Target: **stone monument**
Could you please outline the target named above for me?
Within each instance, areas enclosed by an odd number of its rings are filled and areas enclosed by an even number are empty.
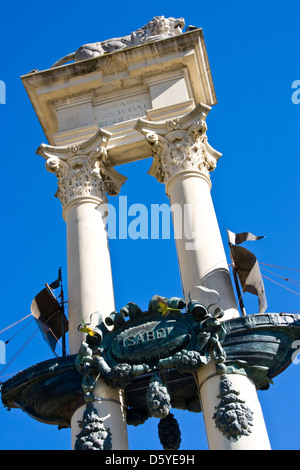
[[[217,102],[205,45],[202,29],[189,26],[184,33],[184,20],[159,16],[129,35],[82,46],[43,71],[34,70],[21,78],[49,143],[39,145],[37,153],[45,159],[47,170],[56,175],[58,186],[56,196],[60,200],[67,233],[69,336],[70,351],[68,356],[38,364],[7,381],[2,388],[2,401],[8,407],[19,407],[41,421],[72,429],[72,449],[128,449],[127,424],[139,425],[152,416],[160,418],[159,435],[164,449],[179,449],[180,431],[170,407],[204,413],[208,441],[211,449],[269,449],[270,445],[256,389],[266,389],[273,378],[291,362],[294,340],[300,337],[300,320],[298,315],[260,313],[240,317],[229,273],[229,269],[211,196],[211,174],[222,154],[210,146],[207,136],[206,116]],[[109,247],[105,225],[107,195],[117,195],[126,179],[122,174],[122,164],[149,157],[154,159],[149,173],[163,184],[171,203],[194,208],[187,215],[189,225],[197,228],[195,241],[187,239],[178,226],[174,226],[178,259],[182,282],[182,294],[170,299],[153,294],[146,312],[132,302],[116,312],[113,285],[118,279],[111,271]]]

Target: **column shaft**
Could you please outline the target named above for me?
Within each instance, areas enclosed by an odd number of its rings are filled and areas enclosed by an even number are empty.
[[[222,240],[210,192],[209,182],[205,176],[195,172],[185,172],[174,177],[168,184],[166,189],[170,199],[171,207],[179,205],[183,216],[183,227],[174,222],[174,232],[185,300],[189,301],[188,297],[193,288],[200,285],[217,291],[220,296],[220,306],[225,312],[225,318],[232,318],[238,315],[235,299]],[[191,240],[191,235],[195,236]]]
[[[152,122],[141,119],[137,123],[136,127],[146,138],[151,147],[153,158],[153,163],[149,171],[160,182],[165,184],[166,192],[170,199],[174,222],[174,230],[184,295],[187,302],[191,293],[193,300],[198,300],[195,287],[202,286],[218,292],[220,296],[220,306],[225,312],[224,319],[232,318],[239,315],[234,294],[221,236],[212,201],[210,191],[211,186],[210,173],[215,169],[217,160],[222,156],[208,144],[206,133],[207,127],[205,121],[206,116],[210,108],[199,104],[192,112],[180,118],[162,122]],[[176,220],[176,206],[180,208],[181,221]]]
[[[67,227],[67,250],[68,272],[68,291],[70,334],[69,341],[71,354],[77,354],[85,334],[77,332],[82,320],[87,323],[97,319],[89,317],[95,312],[99,312],[105,317],[111,313],[115,308],[110,256],[105,223],[105,205],[100,205],[98,200],[93,201],[83,199],[75,204],[66,212],[65,216]],[[97,326],[93,323],[91,327]]]
[[[252,420],[248,428],[249,434],[241,434],[237,433],[237,437],[227,436],[217,428],[214,416],[218,406],[222,399],[222,393],[220,393],[220,384],[222,376],[216,373],[215,364],[212,362],[206,366],[202,367],[198,373],[198,378],[200,397],[205,423],[207,438],[210,450],[270,450],[270,444],[260,404],[258,398],[256,388],[252,380],[245,375],[239,374],[229,374],[228,377],[232,384],[231,398],[227,394],[226,401],[228,406],[227,415],[224,419],[224,429],[226,429],[226,425],[236,425],[236,417],[240,415],[240,423],[245,426],[246,419],[242,416],[243,408],[237,410],[239,401],[245,406],[249,408]],[[226,412],[226,404],[222,410]]]
[[[70,333],[69,331],[70,353],[77,354],[86,334],[77,332],[82,320],[92,328],[97,325],[97,315],[91,316],[95,312],[101,313],[103,319],[115,309],[114,295],[109,248],[105,225],[106,205],[97,200],[79,199],[70,204],[71,208],[65,207],[64,214],[67,225],[68,287]],[[104,426],[110,430],[112,437],[112,449],[128,449],[126,414],[123,402],[123,393],[107,386],[102,379],[99,379],[93,392],[96,400],[94,404],[100,418],[104,419]],[[85,405],[76,410],[71,420],[72,440],[72,449],[80,431],[79,423],[85,410]]]
[[[111,434],[112,440],[112,450],[128,450],[127,422],[126,419],[126,410],[124,404],[124,400],[123,393],[119,390],[114,390],[106,386],[106,385],[102,380],[98,380],[94,392],[96,400],[93,404],[97,411],[99,417],[103,419],[105,428],[108,429]],[[73,415],[71,422],[72,436],[72,450],[74,448],[77,437],[80,431],[80,427],[79,425],[81,421],[86,407],[84,405],[76,410],[76,411]]]
[[[226,320],[239,316],[221,236],[211,196],[210,172],[214,170],[221,154],[213,149],[207,142],[205,117],[210,109],[200,104],[194,111],[180,118],[162,122],[151,122],[141,119],[135,126],[146,138],[152,150],[153,162],[149,173],[166,186],[166,192],[169,197],[174,221],[174,231],[183,288],[186,301],[197,300],[201,303],[202,290],[196,287],[200,286],[219,292],[219,306],[225,313],[222,319]],[[270,449],[269,442],[254,383],[245,375],[231,373],[230,378],[225,374],[221,375],[216,373],[215,363],[211,361],[208,365],[203,365],[197,375],[208,440],[211,449]],[[222,406],[228,399],[230,407],[225,406],[226,418],[222,414],[224,410],[219,404],[223,397]],[[178,208],[182,218],[178,221]],[[237,422],[237,416],[241,422]]]
[[[78,354],[82,342],[85,338],[85,333],[81,333],[78,329],[83,321],[91,328],[96,327],[99,317],[93,313],[99,313],[104,318],[114,311],[115,307],[111,267],[109,248],[105,224],[107,194],[117,195],[126,178],[115,171],[110,163],[106,150],[106,146],[111,133],[100,130],[90,139],[80,144],[69,147],[54,147],[45,145],[39,146],[38,153],[47,160],[46,166],[49,171],[55,173],[58,179],[58,190],[56,194],[63,206],[63,214],[67,227],[68,296],[69,330],[69,340],[70,354]],[[100,377],[96,385],[93,394],[99,418],[106,420],[111,433],[112,445],[114,449],[124,449],[128,448],[127,439],[126,415],[123,404],[123,394],[107,386]],[[81,406],[75,412],[71,421],[72,443],[74,444],[80,430],[79,423],[83,418],[85,406]]]

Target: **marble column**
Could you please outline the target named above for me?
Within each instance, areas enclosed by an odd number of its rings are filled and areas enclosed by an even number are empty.
[[[220,306],[225,312],[224,319],[231,318],[239,315],[234,294],[223,244],[211,196],[211,187],[210,172],[215,169],[217,161],[221,155],[208,144],[206,133],[207,126],[205,120],[210,107],[203,105],[198,105],[192,112],[180,118],[157,122],[152,122],[141,119],[137,123],[136,127],[145,137],[151,148],[153,159],[153,163],[149,172],[160,182],[165,184],[167,194],[169,198],[174,222],[174,231],[183,289],[185,298],[188,303],[190,294],[193,300],[197,300],[201,302],[199,286],[217,291],[220,296]]]
[[[57,176],[58,188],[56,195],[61,201],[63,209],[63,215],[67,228],[68,299],[69,333],[69,344],[70,354],[78,354],[81,343],[85,338],[85,334],[77,331],[83,320],[92,327],[96,326],[98,317],[94,313],[99,312],[103,319],[115,310],[114,296],[110,256],[105,222],[107,215],[107,195],[117,195],[126,178],[116,172],[110,163],[106,147],[111,134],[103,130],[99,130],[94,136],[80,144],[67,147],[57,147],[42,144],[36,152],[46,159],[46,169]],[[128,448],[127,437],[126,416],[124,410],[122,394],[116,392],[108,387],[100,380],[94,393],[96,400],[94,405],[98,411],[99,416],[105,415],[105,426],[109,428],[112,435],[112,441],[113,449],[124,449]],[[72,420],[72,443],[79,432],[78,423],[82,417],[85,408],[85,404],[76,411]]]
[[[221,321],[239,316],[219,228],[211,196],[211,187],[210,172],[214,170],[221,155],[209,145],[206,134],[207,126],[205,120],[210,108],[204,105],[198,105],[192,112],[180,118],[157,122],[152,122],[140,119],[136,127],[145,137],[151,148],[153,159],[153,163],[149,172],[160,182],[165,184],[166,192],[169,197],[174,220],[174,231],[185,300],[197,300],[209,308],[209,299],[214,297],[213,293],[219,293],[211,307],[213,315],[217,305],[225,312]],[[212,449],[224,450],[229,449],[269,449],[270,445],[254,383],[246,375],[238,374],[225,375],[226,369],[220,371],[220,366],[212,361],[207,365],[203,365],[198,372],[197,379],[209,446]],[[215,423],[222,420],[221,412],[216,416],[224,388],[229,393],[234,405],[238,405],[237,414],[242,415],[243,423],[239,434],[233,437],[223,432],[221,422],[219,430]],[[178,213],[183,215],[178,221]],[[228,394],[223,400],[228,399]],[[246,423],[248,427],[242,427]]]
[[[234,373],[226,374],[226,368],[224,374],[217,373],[216,366],[212,360],[208,365],[201,368],[197,375],[197,379],[199,387],[199,393],[204,420],[207,438],[210,450],[269,450],[271,449],[268,435],[261,407],[254,382],[246,374]]]

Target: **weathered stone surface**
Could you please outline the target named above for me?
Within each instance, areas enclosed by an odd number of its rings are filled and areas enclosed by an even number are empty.
[[[129,35],[122,37],[114,38],[94,43],[83,45],[74,53],[69,54],[55,63],[52,67],[57,67],[71,60],[79,61],[88,59],[129,47],[138,46],[146,42],[161,40],[181,34],[185,24],[184,18],[175,18],[171,17],[167,18],[163,16],[156,16],[144,26],[133,32]]]

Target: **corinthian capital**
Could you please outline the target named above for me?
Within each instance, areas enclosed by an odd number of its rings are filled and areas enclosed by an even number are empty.
[[[209,145],[206,134],[207,126],[205,120],[210,107],[203,105],[198,105],[193,111],[182,117],[165,121],[157,122],[152,122],[141,119],[136,123],[136,129],[144,135],[151,148],[152,154],[154,158],[153,163],[149,171],[151,175],[155,176],[158,181],[167,185],[173,178],[180,173],[192,172],[200,175],[210,181],[209,173],[215,169],[217,161],[221,155]]]
[[[77,198],[90,197],[98,199],[99,203],[108,201],[106,194],[113,195],[117,195],[122,185],[127,178],[115,171],[110,163],[106,148],[109,139],[111,135],[109,132],[99,129],[96,134],[89,139],[79,144],[67,147],[52,146],[43,144],[39,147],[36,153],[46,159],[46,167],[48,171],[56,174],[58,181],[58,189],[55,196],[59,198],[64,209],[65,209],[69,202]]]

